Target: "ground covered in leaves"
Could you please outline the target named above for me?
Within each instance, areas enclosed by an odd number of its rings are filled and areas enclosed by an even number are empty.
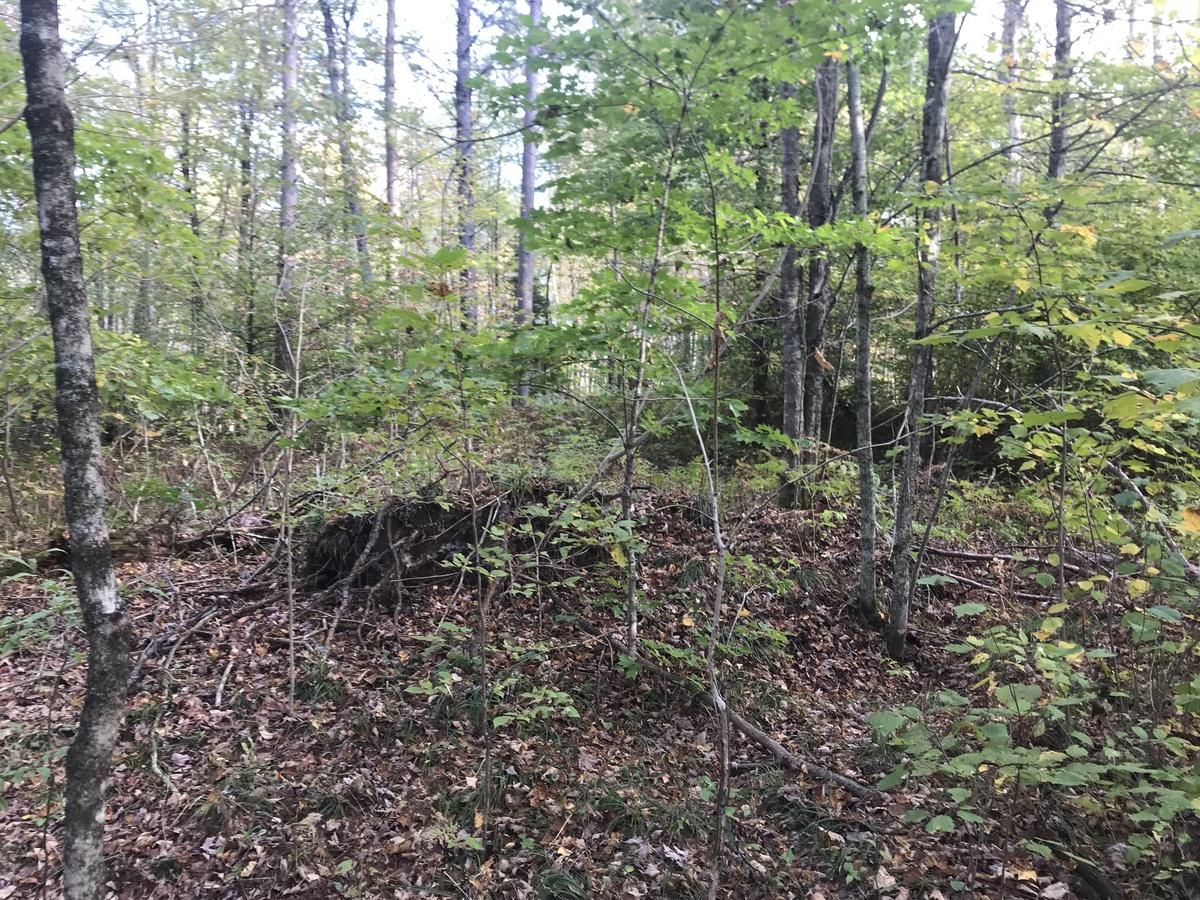
[[[296,596],[295,707],[289,711],[288,613],[284,576],[277,568],[250,581],[271,548],[258,540],[190,543],[186,553],[145,552],[121,563],[119,574],[137,622],[142,656],[116,758],[107,834],[112,896],[124,898],[409,897],[482,896],[522,898],[693,897],[706,895],[717,761],[713,715],[680,684],[700,683],[713,571],[711,535],[685,499],[644,497],[643,652],[684,680],[674,683],[647,669],[634,676],[602,637],[590,636],[566,610],[577,610],[605,634],[622,638],[620,559],[595,553],[555,595],[497,585],[490,607],[488,664],[482,672],[469,653],[478,607],[468,578],[394,589],[302,590]],[[967,658],[941,649],[967,629],[953,609],[988,589],[1014,618],[1038,612],[1037,596],[1019,598],[1022,565],[989,559],[984,537],[967,548],[981,559],[936,558],[935,569],[959,572],[964,581],[922,590],[913,660],[902,667],[885,659],[881,639],[854,616],[856,515],[818,504],[806,511],[756,510],[736,524],[726,617],[725,690],[731,705],[795,755],[871,787],[898,762],[867,718],[883,709],[926,708],[938,690],[979,691]],[[1018,845],[1058,812],[1016,791],[994,819],[933,833],[908,813],[936,805],[934,785],[908,782],[864,799],[807,771],[787,771],[759,745],[734,734],[727,848],[720,897],[1088,897],[1069,861],[1043,860]],[[11,579],[0,594],[0,616],[10,616],[0,674],[3,691],[0,898],[53,894],[59,881],[62,763],[83,694],[82,640],[67,582],[52,575]]]

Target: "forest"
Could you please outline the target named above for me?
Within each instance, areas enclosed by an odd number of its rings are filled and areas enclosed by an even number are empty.
[[[0,0],[0,898],[798,898],[1142,900],[1200,897],[1200,7],[1180,0],[497,0]]]

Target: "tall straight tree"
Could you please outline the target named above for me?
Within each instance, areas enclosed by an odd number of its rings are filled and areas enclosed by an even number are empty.
[[[832,160],[838,102],[838,85],[840,78],[840,63],[830,56],[817,69],[815,81],[816,117],[814,126],[812,171],[806,204],[808,223],[814,229],[831,224],[834,214],[834,193],[832,179]],[[827,255],[818,251],[809,260],[805,334],[804,433],[812,437],[820,436],[823,404],[826,362],[821,352],[826,323],[834,298],[830,277],[830,263]]]
[[[351,148],[353,108],[348,73],[348,48],[350,23],[353,15],[353,5],[345,8],[343,14],[343,33],[339,36],[330,0],[319,0],[323,21],[326,46],[326,72],[335,113],[344,205],[363,281],[368,282],[373,279],[368,250],[366,225],[359,198],[358,178]]]
[[[105,815],[104,787],[125,705],[133,627],[118,590],[109,543],[100,439],[99,405],[76,205],[74,123],[65,95],[65,70],[56,0],[22,0],[20,45],[27,95],[25,118],[31,140],[42,266],[55,355],[56,408],[62,451],[64,493],[71,562],[89,646],[86,691],[80,720],[67,757],[64,827],[64,896],[69,900],[95,900],[105,893],[103,834]]]
[[[910,373],[906,411],[906,443],[896,507],[893,553],[893,582],[887,643],[889,656],[898,661],[903,659],[907,640],[910,599],[910,554],[917,482],[921,453],[922,427],[927,382],[932,373],[932,347],[920,342],[931,333],[940,252],[942,209],[935,203],[920,209],[917,219],[917,295],[915,313],[915,338]],[[950,67],[957,39],[956,14],[940,13],[930,22],[927,39],[928,55],[921,135],[920,184],[939,186],[944,177]]]
[[[1001,77],[1006,87],[1003,99],[1003,108],[1008,121],[1008,148],[1005,155],[1010,165],[1009,182],[1012,187],[1018,186],[1021,179],[1020,164],[1021,156],[1020,145],[1022,133],[1021,121],[1017,108],[1017,97],[1015,89],[1018,78],[1018,42],[1027,0],[1004,0],[1001,43],[1002,63]]]
[[[801,439],[803,422],[804,351],[804,313],[800,301],[800,270],[796,245],[790,242],[785,245],[780,276],[780,313],[783,389],[782,431],[793,444]],[[794,124],[782,129],[780,136],[781,158],[781,211],[792,220],[797,220],[800,214],[799,187],[799,128]],[[778,502],[785,508],[793,508],[799,504],[800,490],[796,477],[799,464],[798,448],[792,447],[785,451],[786,468]],[[796,83],[785,82],[780,85],[780,101],[794,105],[798,95]]]
[[[291,300],[294,278],[295,234],[298,214],[297,153],[296,133],[298,116],[297,103],[299,68],[298,25],[299,0],[283,0],[283,67],[282,71],[280,229],[277,290],[275,304],[276,337],[275,344],[275,364],[277,369],[286,374],[294,373],[296,362],[293,354],[294,310]]]
[[[456,54],[455,103],[457,187],[460,245],[468,258],[461,277],[460,299],[467,326],[478,321],[478,309],[475,303],[475,291],[476,271],[472,261],[475,247],[475,202],[474,198],[472,92],[470,81],[472,72],[471,55],[473,40],[471,32],[472,0],[457,0],[456,17]]]
[[[523,141],[520,216],[522,223],[518,246],[518,298],[516,314],[516,325],[524,325],[533,321],[534,278],[535,254],[528,246],[530,221],[535,201],[536,175],[538,156],[538,136],[534,126],[539,87],[536,64],[539,48],[531,39],[525,69],[527,88],[526,104],[523,120]],[[533,34],[540,27],[543,0],[529,0],[530,29]],[[523,381],[518,390],[520,397],[528,397],[530,393],[529,381]]]
[[[866,622],[877,623],[878,615],[875,583],[876,521],[876,498],[872,443],[871,374],[871,309],[873,294],[870,250],[861,240],[855,248],[856,282],[856,345],[855,366],[856,452],[859,474],[860,520],[859,610]],[[868,191],[867,142],[863,116],[860,69],[856,63],[850,63],[846,72],[852,162],[851,183],[854,212],[862,221],[861,227],[865,228],[868,214]]]
[[[396,0],[387,0],[384,55],[384,128],[385,150],[385,191],[388,214],[394,223],[399,218],[399,156],[397,135],[396,80],[395,68],[396,58]]]
[[[1068,0],[1055,0],[1055,61],[1053,69],[1054,84],[1051,99],[1051,126],[1048,177],[1057,179],[1065,177],[1067,169],[1067,158],[1069,141],[1068,126],[1066,118],[1069,99],[1069,84],[1071,76],[1071,58],[1072,44],[1071,27],[1074,10]],[[1048,220],[1053,218],[1053,213],[1047,212]]]

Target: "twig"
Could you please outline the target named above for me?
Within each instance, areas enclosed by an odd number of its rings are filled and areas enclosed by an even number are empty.
[[[218,710],[222,703],[223,695],[226,684],[237,658],[231,655],[218,684],[215,694],[213,708]]]

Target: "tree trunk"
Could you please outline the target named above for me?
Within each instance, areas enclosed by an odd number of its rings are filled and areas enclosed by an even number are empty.
[[[932,370],[932,347],[918,342],[914,347],[909,382],[906,418],[907,438],[896,507],[893,553],[893,583],[887,641],[889,656],[898,661],[903,659],[908,634],[910,553],[922,432],[920,426],[925,404],[926,386]],[[941,185],[944,175],[944,153],[950,67],[957,36],[955,13],[941,13],[931,22],[927,38],[928,56],[921,144],[921,184]],[[917,220],[917,246],[918,278],[915,317],[915,339],[919,341],[928,336],[932,323],[940,248],[942,209],[935,205],[920,211]]]
[[[384,117],[386,202],[388,213],[394,226],[399,217],[398,183],[399,179],[399,161],[396,122],[397,115],[395,62],[396,52],[396,0],[386,0],[386,25],[384,55]]]
[[[826,377],[826,369],[820,363],[826,324],[833,300],[830,278],[830,262],[824,254],[817,252],[809,259],[804,360],[805,369],[803,434],[814,438],[820,436]],[[840,62],[827,58],[817,70],[815,82],[816,102],[816,121],[814,127],[812,177],[806,204],[808,223],[814,229],[831,223],[833,215],[832,155],[836,123],[838,86],[840,75]]]
[[[804,321],[800,301],[800,273],[796,247],[790,244],[785,247],[780,279],[781,289],[780,303],[783,394],[782,431],[790,441],[799,442],[802,436],[804,369]],[[781,130],[781,209],[792,221],[799,217],[799,130],[797,126],[790,126]],[[800,487],[795,478],[800,459],[798,449],[789,448],[785,453],[786,470],[778,502],[784,508],[795,508],[799,503]],[[782,83],[780,90],[780,101],[795,103],[798,88],[792,83]]]
[[[463,270],[460,297],[465,327],[474,327],[479,315],[475,300],[475,287],[476,273],[472,259],[475,247],[475,221],[474,216],[472,91],[470,86],[472,37],[470,27],[473,0],[457,0],[455,107],[456,135],[457,184],[460,246],[466,252],[467,260]]]
[[[372,278],[367,242],[366,225],[359,199],[358,181],[351,148],[352,112],[345,48],[350,36],[346,33],[339,42],[330,0],[318,0],[323,19],[326,44],[326,70],[335,113],[345,209],[359,263],[361,277],[364,282],[370,282]],[[348,20],[344,25],[347,33],[350,25]]]
[[[1008,121],[1008,148],[1005,154],[1010,166],[1008,181],[1011,187],[1018,187],[1022,178],[1020,172],[1022,129],[1021,120],[1017,110],[1017,99],[1015,88],[1018,78],[1017,47],[1027,0],[1005,0],[1002,27],[1001,49],[1003,66],[1001,77],[1006,89],[1003,98],[1003,108]]]
[[[239,182],[238,233],[237,247],[238,265],[238,293],[242,296],[245,310],[245,334],[244,343],[248,357],[254,357],[257,350],[256,335],[256,287],[253,261],[254,243],[254,208],[253,131],[257,102],[244,95],[239,110],[239,123],[240,127],[238,157]]]
[[[299,67],[298,40],[297,32],[299,0],[283,0],[283,29],[284,33],[282,89],[281,136],[280,238],[278,268],[278,284],[275,312],[275,367],[286,375],[293,374],[296,366],[293,350],[294,337],[296,333],[295,312],[292,296],[294,277],[295,235],[298,211],[298,194],[296,156],[297,100]]]
[[[531,43],[526,64],[527,95],[523,121],[523,143],[520,216],[522,223],[518,247],[518,296],[516,324],[522,327],[533,320],[534,273],[535,259],[534,252],[528,248],[531,215],[535,202],[536,172],[538,157],[538,135],[534,127],[538,89],[538,73],[535,62],[540,47]],[[528,0],[532,32],[539,28],[542,14],[542,0]],[[530,386],[527,381],[519,385],[518,392],[521,397],[530,397]]]
[[[179,160],[184,192],[188,206],[189,228],[198,248],[200,235],[200,224],[193,157],[192,153],[193,131],[192,115],[190,107],[185,105],[180,111],[181,141]],[[195,250],[192,254],[191,293],[189,300],[191,339],[193,353],[199,353],[201,349],[199,326],[203,311],[203,287],[199,275],[200,257]]]
[[[1051,100],[1052,111],[1048,173],[1049,177],[1057,179],[1065,177],[1067,169],[1067,158],[1069,139],[1066,117],[1069,98],[1068,87],[1072,72],[1070,60],[1072,46],[1071,29],[1073,9],[1066,0],[1055,0],[1056,17],[1055,63],[1053,68],[1054,90]],[[1048,220],[1054,217],[1048,214]]]
[[[105,893],[103,830],[105,814],[104,787],[125,704],[133,626],[121,600],[113,568],[106,519],[99,421],[99,406],[77,218],[73,119],[65,97],[65,66],[55,0],[22,0],[20,45],[27,91],[25,118],[30,135],[44,281],[55,352],[56,408],[62,449],[64,492],[72,567],[89,645],[86,691],[80,720],[67,757],[64,827],[64,896],[69,900],[95,900]]]
[[[872,282],[870,250],[860,241],[856,248],[856,347],[855,366],[856,452],[859,471],[860,516],[859,610],[865,621],[875,624],[878,620],[875,563],[876,541],[876,500],[872,438],[871,371],[870,367]],[[860,72],[857,64],[850,64],[846,73],[852,160],[852,194],[855,215],[862,219],[861,228],[869,228],[867,148],[862,105]]]

